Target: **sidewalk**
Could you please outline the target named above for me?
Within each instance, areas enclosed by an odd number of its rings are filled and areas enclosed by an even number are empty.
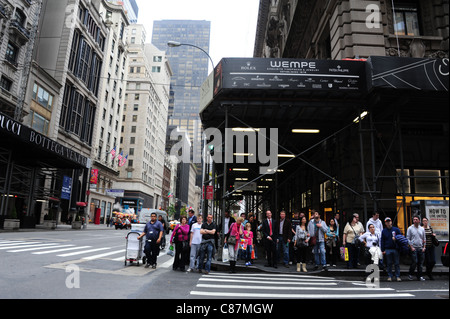
[[[307,264],[307,272],[297,272],[297,268],[295,264],[289,265],[287,269],[282,262],[277,264],[277,268],[263,266],[267,263],[264,258],[255,259],[252,266],[245,266],[245,260],[238,260],[236,264],[236,273],[251,272],[260,272],[278,274],[314,275],[329,277],[356,277],[365,278],[369,275],[365,272],[366,266],[362,262],[358,269],[347,269],[346,262],[339,261],[336,267],[329,267],[325,272],[320,266],[318,270],[313,270],[314,266],[313,264]],[[449,268],[442,265],[440,261],[436,260],[437,263],[433,270],[433,276],[449,276]],[[220,261],[214,260],[212,262],[212,269],[218,271],[229,271],[230,267],[230,262],[224,263]],[[403,280],[407,280],[407,276],[409,271],[409,265],[400,263],[400,271]],[[380,272],[381,278],[387,278],[386,271],[382,270]],[[264,251],[260,251],[258,256],[264,256]],[[424,277],[427,281],[428,277],[424,273]]]

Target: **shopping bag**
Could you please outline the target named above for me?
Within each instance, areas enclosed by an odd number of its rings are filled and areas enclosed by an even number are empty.
[[[222,262],[228,262],[229,260],[229,255],[228,246],[229,245],[225,244],[222,250]]]
[[[255,259],[255,250],[253,249],[251,253],[251,258],[252,260]]]
[[[246,251],[248,243],[248,240],[246,239],[240,239],[239,248],[240,249],[244,250],[245,251]]]
[[[166,254],[173,257],[174,255],[174,249],[173,245],[170,245],[168,248],[166,253],[168,253]]]
[[[345,261],[345,247],[341,246],[343,247],[340,247],[340,257],[342,261]]]
[[[349,248],[345,247],[345,261],[349,261],[349,258],[348,249]]]

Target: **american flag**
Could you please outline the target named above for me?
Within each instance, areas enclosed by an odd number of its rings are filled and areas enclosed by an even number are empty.
[[[124,159],[123,157],[123,161],[120,162],[119,160],[119,167],[123,167],[127,161],[128,157],[128,153]]]
[[[123,157],[123,152],[122,152],[117,156],[118,162],[119,160],[119,166],[121,161],[122,161]]]
[[[112,155],[112,159],[114,159],[116,155],[116,147],[113,147],[115,148],[111,150],[110,154]]]

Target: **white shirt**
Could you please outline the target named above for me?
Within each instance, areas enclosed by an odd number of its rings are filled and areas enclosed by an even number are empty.
[[[200,231],[202,224],[196,223],[194,223],[191,228],[191,232],[193,233],[192,244],[200,244],[202,240],[202,236],[200,233]]]

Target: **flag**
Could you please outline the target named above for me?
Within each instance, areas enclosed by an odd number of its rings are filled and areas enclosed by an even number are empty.
[[[112,156],[113,161],[116,155],[116,147],[114,147],[111,151],[110,153]]]
[[[127,161],[128,157],[128,153],[125,158],[124,157],[122,162],[119,162],[119,167],[123,167]]]
[[[117,156],[118,162],[119,160],[119,166],[121,161],[122,161],[123,157],[123,152],[122,152]]]

